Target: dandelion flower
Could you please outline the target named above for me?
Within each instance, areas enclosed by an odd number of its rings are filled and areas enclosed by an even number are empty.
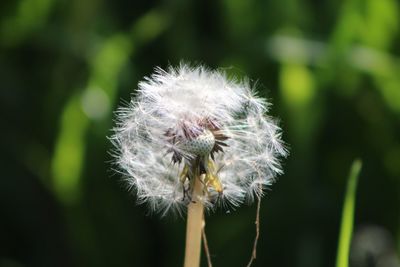
[[[238,81],[227,78],[226,74],[220,71],[211,71],[202,66],[192,67],[182,64],[176,68],[170,67],[167,71],[157,68],[153,74],[139,83],[137,93],[128,106],[119,108],[117,112],[117,124],[111,139],[115,146],[117,163],[124,176],[129,187],[135,191],[139,201],[148,203],[152,210],[165,214],[170,210],[181,211],[194,201],[200,201],[209,210],[221,205],[237,206],[246,201],[252,202],[255,196],[261,196],[264,189],[274,182],[276,176],[282,173],[280,158],[287,154],[281,139],[281,131],[274,120],[266,115],[269,105],[265,99],[258,97],[247,81]],[[198,178],[202,185],[202,193],[193,200],[194,183]]]

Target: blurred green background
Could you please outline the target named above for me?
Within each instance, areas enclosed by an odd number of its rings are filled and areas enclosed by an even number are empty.
[[[351,266],[399,266],[400,228],[400,2],[395,0],[279,0],[269,1],[251,0],[195,1],[173,0],[160,1],[48,0],[2,0],[0,6],[0,97],[1,124],[0,233],[0,266],[181,266],[183,259],[185,220],[180,218],[149,216],[146,206],[135,205],[135,197],[127,192],[116,173],[112,171],[109,136],[113,125],[113,111],[123,100],[128,101],[139,81],[157,66],[177,65],[182,60],[222,69],[235,76],[248,76],[257,86],[260,94],[272,101],[271,115],[279,117],[291,154],[284,162],[285,173],[263,199],[261,213],[261,234],[255,266],[290,266],[301,267],[334,266],[339,233],[341,213],[347,177],[352,162],[357,156],[363,160],[356,200],[354,236],[350,254]],[[233,212],[220,210],[207,216],[207,233],[214,266],[245,266],[250,256],[254,234],[255,205],[245,206]]]

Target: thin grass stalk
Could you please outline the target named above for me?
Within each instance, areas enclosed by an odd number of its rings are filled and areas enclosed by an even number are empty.
[[[356,192],[359,174],[361,170],[362,164],[361,160],[355,160],[352,165],[349,176],[347,184],[346,195],[345,195],[342,213],[341,225],[338,246],[336,262],[336,267],[349,267],[349,259],[350,247],[353,231],[355,204]]]

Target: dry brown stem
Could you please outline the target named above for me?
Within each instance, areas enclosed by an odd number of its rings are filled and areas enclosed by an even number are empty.
[[[256,227],[256,235],[254,240],[252,254],[250,259],[247,265],[247,267],[250,267],[252,263],[256,258],[257,245],[259,237],[260,231],[260,213],[261,199],[258,195],[257,200],[257,204],[256,219],[255,223]]]

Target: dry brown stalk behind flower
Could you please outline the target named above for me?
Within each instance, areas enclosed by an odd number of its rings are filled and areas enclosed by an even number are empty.
[[[210,252],[206,235],[205,230],[205,219],[203,218],[202,235],[203,242],[204,246],[205,253],[207,258],[208,267],[212,267],[212,264]]]
[[[257,196],[257,204],[256,219],[255,223],[256,227],[256,234],[253,245],[253,249],[252,252],[251,257],[247,265],[247,267],[250,267],[252,263],[256,258],[257,247],[260,231],[260,212],[261,200],[260,196]]]

